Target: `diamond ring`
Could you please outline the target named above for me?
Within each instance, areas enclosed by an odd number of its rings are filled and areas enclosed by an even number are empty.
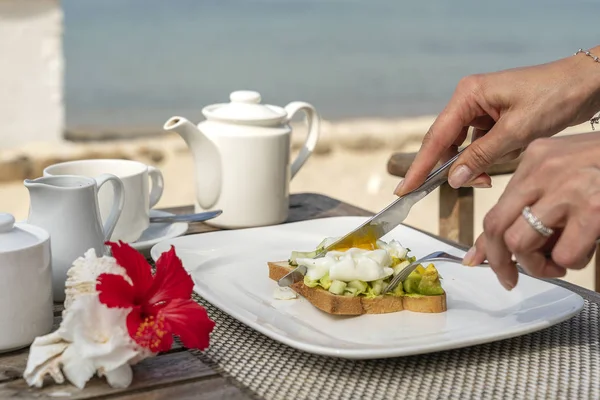
[[[543,236],[547,237],[551,236],[554,232],[551,228],[545,226],[540,220],[540,219],[533,214],[530,207],[527,206],[522,209],[522,214],[526,221],[539,233]]]

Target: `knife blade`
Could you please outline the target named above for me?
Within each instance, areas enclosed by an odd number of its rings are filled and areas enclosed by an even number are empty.
[[[317,252],[313,258],[318,258],[322,257],[329,251],[336,249],[344,249],[354,247],[366,243],[373,243],[395,228],[405,220],[413,206],[419,201],[447,181],[449,168],[456,160],[459,156],[468,146],[458,151],[457,154],[443,164],[438,168],[429,174],[425,181],[416,189],[398,198],[391,203],[374,216],[349,233]],[[278,281],[278,286],[288,286],[303,279],[306,272],[306,267],[299,266],[287,274]]]

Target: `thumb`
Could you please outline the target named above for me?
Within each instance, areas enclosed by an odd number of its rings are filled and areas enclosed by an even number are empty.
[[[454,163],[450,169],[448,182],[450,186],[456,189],[466,185],[482,174],[492,165],[496,163],[510,150],[509,146],[511,141],[503,131],[504,131],[498,122],[487,134],[472,142],[462,153]]]

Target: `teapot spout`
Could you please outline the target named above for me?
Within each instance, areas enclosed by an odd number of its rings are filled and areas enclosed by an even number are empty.
[[[173,131],[179,134],[186,143],[191,152],[194,161],[195,169],[195,191],[198,204],[203,210],[208,210],[216,204],[220,196],[221,190],[221,182],[222,168],[220,151],[215,143],[208,137],[195,125],[185,118],[178,116],[174,116],[165,122],[163,129],[166,131]]]
[[[204,136],[200,130],[193,124],[185,118],[178,116],[174,116],[165,122],[163,129],[166,131],[173,131],[179,134],[191,148],[198,140],[198,136]]]

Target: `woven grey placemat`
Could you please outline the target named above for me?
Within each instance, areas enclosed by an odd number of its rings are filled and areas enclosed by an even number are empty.
[[[497,342],[449,351],[391,359],[359,361],[325,357],[299,351],[275,341],[255,331],[224,313],[195,294],[195,300],[206,308],[210,317],[217,322],[211,337],[211,347],[205,352],[192,352],[238,385],[248,388],[256,395],[268,400],[275,399],[600,399],[599,305],[587,301],[581,313],[569,320],[539,332]]]

